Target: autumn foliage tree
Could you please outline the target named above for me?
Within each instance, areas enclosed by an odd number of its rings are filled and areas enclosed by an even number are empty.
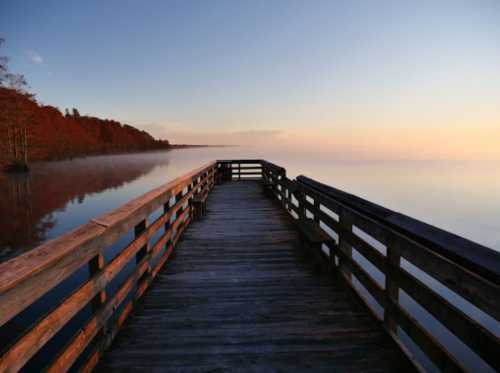
[[[7,137],[2,150],[8,163],[9,167],[22,170],[27,170],[28,166],[28,123],[32,114],[33,104],[33,95],[27,92],[27,84],[24,76],[11,73],[8,68],[8,57],[0,57],[0,129]],[[4,43],[4,39],[0,38],[0,46]]]
[[[113,120],[103,119],[82,115],[74,108],[63,115],[56,107],[38,104],[33,95],[28,92],[26,82],[23,76],[10,73],[7,66],[8,61],[6,57],[0,57],[0,166],[10,168],[22,169],[27,168],[28,161],[64,159],[88,155],[161,149],[167,148],[170,143],[166,140],[156,140],[149,134],[133,127]]]

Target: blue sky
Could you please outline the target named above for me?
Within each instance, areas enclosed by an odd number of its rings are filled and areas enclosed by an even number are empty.
[[[348,146],[358,136],[366,152],[387,151],[387,156],[411,158],[413,153],[384,141],[387,133],[401,138],[401,142],[416,141],[409,147],[418,153],[430,137],[457,135],[456,146],[443,153],[431,147],[428,157],[451,157],[478,126],[491,135],[472,139],[475,152],[464,156],[497,156],[489,139],[500,125],[500,2],[492,0],[472,1],[155,1],[46,1],[2,0],[0,7],[0,34],[8,40],[3,52],[11,57],[11,70],[24,73],[40,101],[62,108],[76,107],[83,113],[125,121],[177,142],[239,142],[275,139],[292,144],[315,143],[335,134],[339,140],[336,144],[325,143],[321,146]]]

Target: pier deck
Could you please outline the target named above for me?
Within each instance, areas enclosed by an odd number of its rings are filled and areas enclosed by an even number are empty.
[[[310,260],[306,258],[296,229],[287,213],[273,200],[264,196],[261,182],[243,181],[226,183],[216,187],[208,198],[208,214],[187,229],[169,261],[100,362],[96,371],[124,371],[128,370],[205,372],[212,371],[294,371],[310,369],[317,371],[404,371],[414,369],[405,356],[340,277],[316,271]]]

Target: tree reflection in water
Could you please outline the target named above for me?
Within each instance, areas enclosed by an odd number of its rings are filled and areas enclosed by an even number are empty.
[[[64,210],[69,203],[83,203],[88,195],[104,192],[109,189],[117,189],[151,172],[156,166],[169,164],[168,158],[149,156],[142,157],[122,155],[112,155],[53,162],[46,162],[34,164],[29,174],[0,174],[0,262],[9,259],[37,246],[47,239],[47,233],[58,224],[54,212]]]

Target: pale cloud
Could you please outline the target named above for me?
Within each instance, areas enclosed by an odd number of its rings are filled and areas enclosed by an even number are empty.
[[[31,62],[35,64],[43,64],[44,61],[42,56],[37,52],[33,50],[28,50],[26,53]]]
[[[211,130],[200,130],[178,122],[156,123],[144,121],[131,121],[131,125],[146,131],[156,138],[166,139],[175,144],[193,144],[216,145],[248,145],[257,143],[265,143],[274,141],[278,136],[284,135],[285,131],[274,129],[260,129],[238,130],[223,130],[219,128]]]
[[[248,136],[253,138],[258,137],[273,137],[284,133],[284,131],[282,130],[270,129],[263,130],[257,129],[253,129],[255,130],[234,131],[230,131],[229,134],[233,136]]]

